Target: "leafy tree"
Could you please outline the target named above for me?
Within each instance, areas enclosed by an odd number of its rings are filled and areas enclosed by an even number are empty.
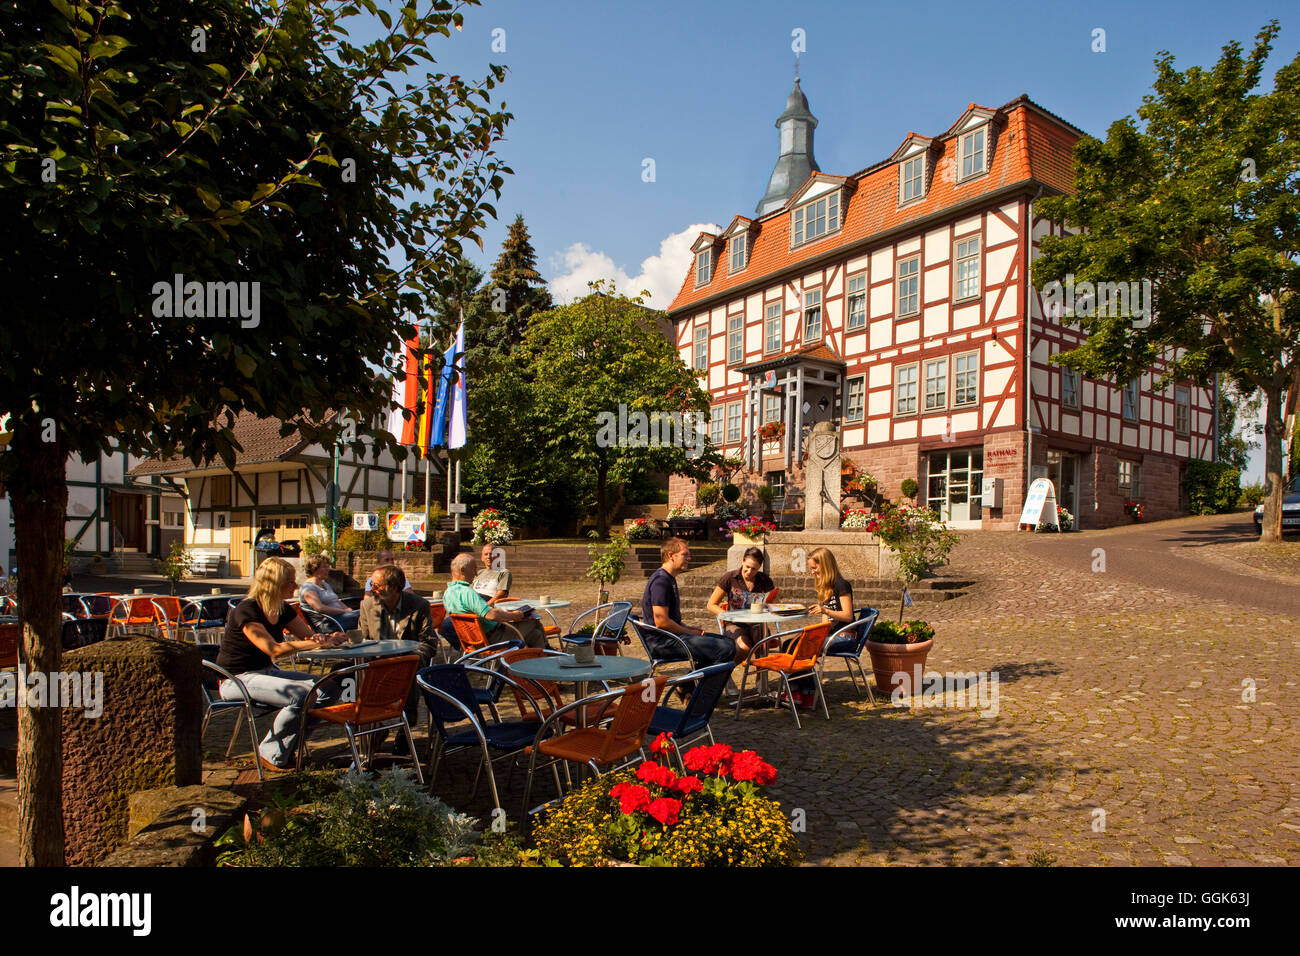
[[[594,479],[597,533],[607,535],[611,487],[645,469],[704,477],[716,459],[706,444],[703,455],[690,459],[680,444],[640,447],[605,440],[600,427],[602,413],[618,417],[621,404],[631,413],[708,413],[708,396],[655,323],[658,314],[642,305],[642,298],[628,298],[599,282],[592,284],[593,293],[573,303],[533,317],[520,347],[526,352],[533,406],[537,411],[538,437],[554,473],[584,473]]]
[[[0,365],[0,416],[9,414],[13,438],[0,466],[14,508],[26,658],[31,671],[57,672],[60,660],[59,572],[67,496],[64,471],[69,453],[90,461],[107,449],[234,462],[234,413],[247,409],[330,444],[341,433],[340,404],[355,416],[358,452],[374,421],[391,408],[388,386],[374,372],[413,330],[400,316],[424,311],[465,238],[476,239],[509,170],[493,154],[510,116],[490,103],[504,67],[475,82],[420,67],[434,62],[429,42],[462,26],[464,3],[433,0],[424,14],[408,2],[394,19],[372,0],[351,3],[140,0],[127,8],[114,0],[0,0],[0,218],[8,231],[2,270],[10,312],[0,327],[0,354],[23,357]],[[20,710],[19,845],[23,864],[62,864],[60,713],[55,707]],[[388,32],[364,46],[350,43],[345,26],[362,13],[379,17]],[[168,287],[178,274],[184,283],[243,283],[215,290],[243,292],[246,310],[204,286],[183,288],[179,313]]]
[[[1250,55],[1243,58],[1239,43],[1228,43],[1214,68],[1176,71],[1170,52],[1157,57],[1154,88],[1137,111],[1142,128],[1129,116],[1111,125],[1105,141],[1086,136],[1075,147],[1075,194],[1041,200],[1040,213],[1083,230],[1075,235],[1044,239],[1033,277],[1039,286],[1074,275],[1076,282],[1152,282],[1152,315],[1139,321],[1124,315],[1077,316],[1088,342],[1062,358],[1063,363],[1092,375],[1123,381],[1162,360],[1167,362],[1166,381],[1187,378],[1206,383],[1218,371],[1245,389],[1259,389],[1264,395],[1266,472],[1268,481],[1263,538],[1280,538],[1283,413],[1283,392],[1294,376],[1300,345],[1300,196],[1300,55],[1277,70],[1272,93],[1254,93],[1279,25],[1274,21],[1260,31]]]

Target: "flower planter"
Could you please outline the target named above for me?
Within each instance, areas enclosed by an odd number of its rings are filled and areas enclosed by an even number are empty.
[[[868,640],[866,645],[872,664],[877,690],[889,696],[900,686],[904,694],[909,696],[913,692],[912,681],[917,669],[923,674],[928,654],[934,643],[933,639],[911,644],[880,643]],[[895,682],[895,674],[905,675],[899,684]]]
[[[752,547],[756,547],[763,548],[765,544],[765,536],[751,536],[736,532],[732,536],[733,546],[741,546],[745,548]]]

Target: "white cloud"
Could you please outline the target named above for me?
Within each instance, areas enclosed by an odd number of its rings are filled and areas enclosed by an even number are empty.
[[[650,291],[649,306],[660,309],[666,309],[679,290],[689,268],[692,256],[690,247],[701,231],[719,232],[721,228],[712,224],[695,224],[662,240],[657,254],[642,260],[637,275],[630,275],[606,254],[592,249],[584,243],[578,241],[552,258],[552,271],[557,275],[549,284],[550,293],[558,304],[566,304],[589,293],[588,282],[598,279],[613,279],[619,292],[633,297],[643,290]]]

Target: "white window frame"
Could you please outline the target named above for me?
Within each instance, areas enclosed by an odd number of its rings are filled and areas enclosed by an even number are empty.
[[[782,417],[782,406],[783,396],[770,393],[762,393],[762,408],[761,423],[766,424],[773,422],[780,421]]]
[[[918,253],[899,258],[897,268],[895,314],[897,318],[909,317],[920,314],[920,255]],[[904,311],[903,307],[905,300],[915,299],[915,306],[909,311]],[[904,265],[915,264],[915,270],[906,276],[903,272]],[[911,289],[909,293],[904,293],[904,283],[911,283]]]
[[[958,142],[957,168],[959,173],[957,182],[963,182],[985,174],[988,167],[989,127],[986,123],[961,135]],[[979,166],[972,164],[971,169],[966,171],[968,153],[972,160],[979,157]],[[978,143],[978,150],[971,145]]]
[[[948,360],[947,355],[924,360],[924,368],[922,378],[924,398],[924,411],[927,413],[946,410],[948,405]],[[931,370],[935,367],[941,367],[938,376],[931,375]],[[932,391],[930,387],[932,381],[939,383],[939,389]]]
[[[803,341],[807,343],[824,341],[824,317],[822,305],[822,289],[813,289],[804,291],[802,296],[803,302]],[[810,330],[810,317],[815,315],[816,323],[816,332],[814,335]]]
[[[1129,500],[1137,500],[1141,494],[1141,463],[1125,459],[1119,459],[1117,470],[1117,486],[1120,494]]]
[[[812,242],[839,231],[841,221],[840,216],[840,191],[836,189],[796,208],[792,212],[791,248]],[[824,225],[816,234],[810,234],[809,227],[820,222]]]
[[[1061,371],[1061,396],[1063,408],[1079,410],[1080,404],[1079,392],[1080,388],[1080,377],[1077,371],[1068,367],[1062,366]],[[1067,382],[1071,384],[1067,393]]]
[[[865,421],[865,409],[866,375],[857,375],[846,380],[844,407],[844,422],[849,423],[860,423]]]
[[[783,305],[779,300],[765,304],[764,333],[764,354],[771,354],[780,351],[784,339],[783,328]],[[772,333],[775,328],[775,345]]]
[[[1173,422],[1175,435],[1182,437],[1190,437],[1191,411],[1191,393],[1189,385],[1176,385],[1174,387],[1174,418]]]
[[[1140,378],[1135,377],[1121,388],[1121,418],[1124,423],[1137,424],[1140,416]]]
[[[710,409],[710,440],[714,446],[721,447],[723,443],[725,422],[725,405],[712,405]]]
[[[981,262],[981,246],[979,234],[958,238],[954,243],[954,281],[953,296],[955,302],[977,299],[982,290],[980,260]],[[974,286],[963,293],[963,284]],[[969,270],[963,276],[963,269]]]
[[[774,491],[774,500],[779,500],[784,498],[785,480],[785,471],[775,471],[766,473],[764,477],[765,483],[772,487]]]
[[[919,363],[911,363],[903,365],[896,366],[894,370],[894,417],[908,417],[916,415],[919,404]],[[911,409],[902,409],[903,399],[902,390],[903,386],[910,386],[910,395]],[[903,380],[907,372],[911,373],[909,382]]]
[[[954,354],[952,368],[952,404],[953,408],[959,408],[972,407],[978,405],[980,398],[980,353],[976,351]],[[963,389],[959,382],[961,376],[971,376],[973,383],[973,397],[967,401],[961,401],[960,396]],[[958,364],[962,361],[970,358],[973,362],[973,368],[959,369]]]
[[[846,327],[849,332],[867,328],[867,274],[863,272],[849,277],[847,282]],[[855,283],[860,283],[860,287],[855,288]]]
[[[729,273],[734,274],[743,271],[747,264],[748,255],[747,242],[747,233],[742,232],[733,236],[729,241]],[[737,264],[737,257],[739,253],[739,264]]]
[[[712,280],[714,249],[706,248],[696,253],[696,275],[695,284],[697,288],[706,285]]]
[[[727,404],[726,435],[725,444],[730,445],[740,443],[743,439],[743,402],[737,401]],[[735,427],[733,436],[733,421]]]
[[[927,170],[925,159],[925,153],[922,152],[904,159],[899,163],[899,206],[924,198],[925,193],[925,178]],[[908,196],[909,188],[914,186],[914,191]]]
[[[704,372],[708,370],[709,348],[709,328],[707,320],[695,324],[693,334],[692,368],[698,372]]]
[[[727,364],[733,367],[744,363],[744,313],[739,313],[727,317]]]

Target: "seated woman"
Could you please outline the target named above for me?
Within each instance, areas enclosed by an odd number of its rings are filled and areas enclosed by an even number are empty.
[[[258,566],[248,595],[229,612],[216,663],[243,681],[252,699],[260,703],[281,706],[270,731],[260,743],[257,756],[263,767],[276,773],[293,769],[298,747],[298,732],[304,698],[316,680],[311,674],[280,670],[273,662],[298,651],[314,650],[346,642],[345,634],[314,634],[288,601],[297,586],[294,567],[282,558],[270,557]],[[220,682],[221,697],[226,700],[242,700],[237,686],[228,679]],[[318,705],[329,705],[340,692],[326,684],[318,694]],[[285,629],[298,639],[282,640]]]
[[[709,598],[707,609],[716,616],[730,610],[741,610],[749,608],[754,598],[772,593],[776,590],[771,578],[761,570],[764,562],[764,553],[759,547],[750,547],[744,553],[739,570],[728,571],[718,582]],[[741,664],[748,655],[754,643],[760,639],[762,629],[760,625],[734,623],[727,627],[722,633],[736,642],[736,662]]]
[[[304,562],[304,572],[308,576],[301,589],[301,600],[310,609],[328,615],[336,620],[345,632],[357,628],[360,614],[359,610],[349,608],[342,604],[337,594],[328,583],[327,576],[332,567],[332,562],[329,556],[323,553],[309,558]]]
[[[841,576],[835,557],[829,549],[822,547],[812,550],[807,559],[807,567],[814,579],[814,588],[820,600],[808,608],[810,615],[822,615],[832,623],[832,632],[854,620],[852,588],[849,582]],[[791,687],[797,705],[812,708],[816,702],[816,690],[812,680],[805,677],[791,681]]]

